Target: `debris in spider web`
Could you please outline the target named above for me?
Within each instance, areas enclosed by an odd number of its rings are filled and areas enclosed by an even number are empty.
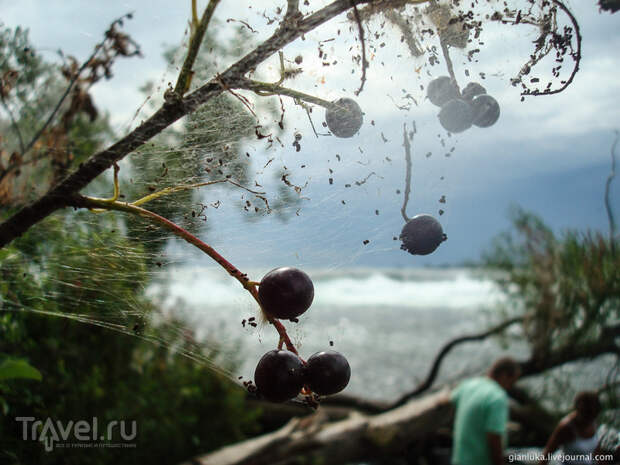
[[[252,33],[258,33],[258,31],[257,31],[253,28],[246,22],[245,21],[231,18],[226,19],[226,23],[234,22],[238,22],[249,29]]]
[[[299,186],[295,185],[288,180],[289,173],[286,173],[282,175],[281,180],[288,186],[294,189],[296,193],[300,195],[302,191],[308,184],[308,182],[305,183],[304,186]]]
[[[273,133],[270,133],[266,135],[260,133],[259,130],[263,126],[258,125],[256,126],[255,127],[255,133],[258,139],[260,140],[266,138],[271,138],[272,134]]]
[[[368,181],[370,177],[374,175],[380,178],[381,179],[383,179],[383,177],[379,175],[378,175],[373,171],[364,178],[363,180],[359,181],[355,181],[355,185],[358,186],[360,186],[364,184]]]
[[[403,105],[398,105],[394,99],[391,95],[387,94],[388,97],[390,98],[397,109],[403,111],[410,111],[412,106],[411,103],[407,103]],[[374,121],[370,123],[374,126]]]

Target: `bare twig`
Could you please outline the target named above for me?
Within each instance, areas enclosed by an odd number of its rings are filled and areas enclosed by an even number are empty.
[[[354,0],[351,0],[353,11],[354,17],[357,23],[358,27],[359,39],[361,44],[362,58],[362,73],[360,87],[354,92],[357,97],[363,89],[366,79],[366,69],[368,66],[366,55],[364,32],[357,5]]]
[[[0,182],[8,175],[12,172],[26,165],[30,164],[34,164],[39,161],[43,159],[48,158],[48,153],[43,153],[17,164],[12,164],[5,168],[0,174]]]
[[[72,77],[65,91],[57,103],[51,114],[26,147],[24,154],[30,150],[53,121],[65,100],[72,90],[75,83],[83,71],[87,68],[89,64],[95,57],[103,45],[103,41],[95,46],[95,49],[91,55],[82,65],[79,69]]]
[[[610,237],[610,245],[612,254],[615,254],[615,222],[612,209],[610,203],[609,195],[611,183],[615,176],[615,152],[618,142],[620,138],[620,131],[616,130],[616,136],[611,148],[611,169],[606,182],[605,191],[605,205],[607,213],[609,223]]]
[[[219,75],[215,77],[217,81],[222,88],[223,89],[228,92],[240,101],[252,114],[256,118],[258,118],[256,114],[252,108],[250,103],[248,99],[234,92],[231,88],[226,85]]]
[[[409,200],[411,189],[412,161],[411,158],[411,148],[407,132],[406,123],[403,126],[403,145],[405,149],[406,173],[405,185],[404,200],[403,205],[401,209],[401,213],[406,223],[411,219],[406,214],[407,205]],[[415,136],[416,130],[415,121],[413,124],[413,133]]]
[[[9,116],[11,123],[11,125],[18,138],[20,149],[22,154],[26,153],[25,152],[25,148],[24,143],[21,132],[17,123],[11,110],[8,106],[3,96],[2,95],[1,102],[3,107]]]
[[[250,90],[262,96],[277,95],[282,95],[306,102],[318,105],[327,109],[329,108],[336,109],[341,108],[332,102],[330,102],[322,99],[296,90],[280,86],[276,83],[272,84],[253,80],[245,79],[235,86],[238,88]]]
[[[196,5],[194,0],[192,4],[192,35],[190,39],[189,49],[178,78],[174,90],[175,93],[182,96],[188,89],[191,83],[191,77],[193,73],[192,68],[196,59],[209,23],[220,0],[210,0],[201,18],[200,22],[196,25]]]
[[[455,87],[459,90],[458,83],[455,74],[453,64],[449,55],[449,52],[447,44],[443,36],[440,36],[440,43],[442,50],[443,55],[446,62],[447,69]]]
[[[131,17],[132,13],[129,13],[113,21],[107,31],[104,40],[97,44],[92,54],[72,76],[67,87],[50,115],[43,125],[28,144],[23,152],[23,155],[30,150],[53,121],[65,100],[72,90],[74,85],[79,78],[83,71],[87,69],[98,53],[103,47],[108,38],[107,33],[109,31],[117,24],[122,24],[123,20]]]
[[[582,39],[578,22],[570,10],[559,0],[552,0],[554,4],[558,6],[565,13],[566,13],[573,25],[575,31],[577,44],[577,50],[571,54],[575,62],[573,69],[569,77],[560,88],[552,90],[546,90],[542,92],[536,91],[525,91],[520,95],[532,95],[536,96],[543,95],[550,95],[559,93],[566,89],[572,82],[577,72],[578,72],[581,59],[581,45]]]
[[[287,10],[285,15],[285,19],[296,16],[300,13],[299,10],[299,0],[287,0]]]

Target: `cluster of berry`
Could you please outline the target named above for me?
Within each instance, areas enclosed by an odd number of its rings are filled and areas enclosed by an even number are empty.
[[[427,96],[434,105],[441,107],[439,118],[440,123],[445,130],[454,133],[460,133],[470,128],[472,124],[482,128],[491,127],[500,117],[500,108],[498,102],[491,96],[486,93],[486,89],[477,82],[470,82],[460,93],[457,86],[449,76],[442,76],[430,81],[427,90]]]
[[[305,362],[295,353],[284,350],[272,350],[263,355],[255,369],[254,380],[259,393],[268,400],[275,402],[283,402],[296,397],[306,385],[306,392],[313,392],[319,395],[330,395],[342,391],[349,382],[351,371],[348,362],[344,356],[334,351],[326,351],[315,353]],[[258,294],[262,309],[269,315],[275,318],[294,320],[311,306],[314,296],[313,284],[306,272],[290,267],[281,267],[268,272],[260,282]]]

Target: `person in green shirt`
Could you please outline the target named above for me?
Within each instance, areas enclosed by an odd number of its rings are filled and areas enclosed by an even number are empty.
[[[499,465],[505,463],[503,454],[508,416],[508,399],[506,391],[511,388],[520,376],[520,366],[513,358],[505,357],[497,360],[491,367],[486,376],[469,379],[462,382],[451,394],[451,400],[456,409],[454,424],[452,460],[452,465]]]

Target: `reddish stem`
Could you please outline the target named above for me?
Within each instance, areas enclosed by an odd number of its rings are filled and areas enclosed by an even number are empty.
[[[189,243],[195,246],[207,254],[228,272],[233,277],[239,281],[242,285],[252,296],[258,304],[267,319],[275,328],[288,350],[299,356],[297,351],[290,339],[283,324],[277,319],[273,318],[264,311],[260,302],[255,283],[249,280],[246,274],[240,271],[213,248],[181,227],[166,218],[146,209],[131,204],[120,202],[111,203],[95,199],[80,196],[74,199],[76,206],[90,208],[100,208],[118,210],[141,215],[152,219]]]
[[[270,323],[274,326],[289,351],[299,355],[288,335],[286,329],[280,321],[268,315],[262,308],[256,288],[250,281],[246,274],[242,273],[233,265],[210,246],[184,229],[167,219],[150,211],[142,209],[149,212],[147,215],[155,219],[169,229],[175,234],[206,253],[228,272],[232,276],[239,281],[242,285],[252,296],[258,304]]]

